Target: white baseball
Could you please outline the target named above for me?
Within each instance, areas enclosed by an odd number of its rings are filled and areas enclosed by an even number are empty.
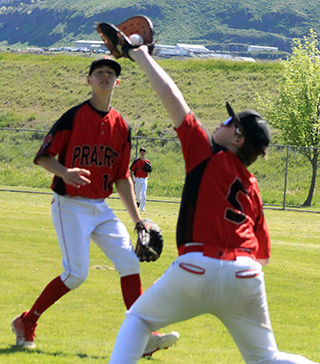
[[[133,35],[129,35],[131,36],[129,37],[131,41],[134,45],[140,45],[144,43],[143,37],[138,34],[131,34]]]

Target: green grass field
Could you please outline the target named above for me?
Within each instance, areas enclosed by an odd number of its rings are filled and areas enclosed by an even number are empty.
[[[13,318],[30,308],[36,298],[49,281],[61,273],[61,260],[59,248],[51,221],[50,210],[51,194],[44,194],[5,192],[0,191],[0,226],[2,265],[0,272],[1,291],[0,300],[0,362],[4,364],[67,364],[107,363],[119,328],[123,319],[125,307],[122,301],[118,276],[112,265],[93,243],[91,250],[91,263],[89,277],[81,287],[65,296],[53,306],[41,317],[36,333],[37,350],[30,352],[17,349],[10,324]],[[264,268],[271,317],[279,349],[304,355],[314,361],[320,361],[319,337],[320,333],[320,278],[319,261],[320,243],[319,239],[320,227],[318,214],[283,211],[265,210],[272,240],[272,256],[270,264]],[[180,341],[173,348],[156,353],[150,361],[155,364],[173,363],[177,364],[196,363],[238,364],[244,363],[229,334],[216,318],[209,316],[203,316],[173,325],[164,329],[180,331]],[[141,264],[141,275],[144,289],[157,279],[176,256],[175,239],[175,227],[180,204],[170,203],[148,202],[146,216],[158,222],[164,234],[165,246],[162,256],[157,262]],[[133,225],[119,200],[110,198],[109,202],[115,212],[124,222],[134,240]]]

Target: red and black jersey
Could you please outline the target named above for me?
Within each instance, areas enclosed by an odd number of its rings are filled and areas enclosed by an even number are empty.
[[[257,258],[264,259],[270,257],[270,240],[267,226],[263,215],[262,202],[256,178],[247,169],[238,157],[232,152],[214,143],[213,139],[193,114],[188,114],[180,127],[176,130],[180,139],[186,167],[186,178],[182,198],[177,228],[177,242],[178,248],[184,244],[193,242],[207,244],[217,247],[234,249],[239,248],[250,249]]]
[[[144,160],[144,161],[140,158],[138,158],[131,164],[130,169],[133,173],[135,177],[141,178],[145,178],[149,175],[148,174],[147,172],[143,170],[143,168],[146,163],[150,163],[151,162],[147,159]]]
[[[91,184],[77,188],[65,183],[60,177],[54,176],[51,188],[60,195],[79,196],[90,198],[107,198],[113,191],[113,183],[119,179],[126,179],[130,178],[130,173],[128,168],[130,160],[131,142],[131,129],[127,123],[116,110],[111,107],[107,113],[98,111],[92,107],[89,101],[85,102],[67,111],[53,126],[47,135],[34,160],[35,164],[37,157],[44,155],[48,155],[52,157],[58,156],[58,161],[63,165],[69,168],[77,167],[86,169],[91,172],[90,180]]]

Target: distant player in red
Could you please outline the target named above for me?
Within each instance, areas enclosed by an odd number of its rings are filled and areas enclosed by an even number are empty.
[[[148,182],[148,173],[152,171],[151,163],[146,157],[146,149],[142,146],[139,151],[140,157],[133,162],[130,167],[131,178],[134,182],[134,187],[136,196],[137,206],[140,207],[141,211],[145,211],[146,199],[147,188]],[[146,169],[146,165],[150,166],[147,173]]]
[[[131,130],[128,124],[115,109],[110,106],[112,92],[120,83],[118,77],[122,67],[116,62],[104,57],[92,62],[87,80],[92,90],[91,98],[62,115],[49,132],[35,158],[34,162],[54,174],[53,182],[51,187],[54,192],[51,206],[53,223],[56,231],[62,255],[63,272],[49,283],[30,309],[12,321],[12,328],[16,336],[16,344],[21,347],[32,349],[36,346],[34,340],[37,321],[47,309],[69,291],[77,288],[87,279],[90,260],[89,253],[91,238],[111,260],[119,274],[124,303],[128,309],[142,292],[139,261],[131,244],[130,237],[125,226],[116,216],[105,200],[112,193],[114,184],[121,200],[135,225],[140,219],[135,201],[132,181],[130,177],[129,167],[131,148]],[[179,338],[176,332],[168,334],[153,333],[150,337],[143,355],[150,355],[155,351],[172,345]]]
[[[262,266],[268,263],[270,252],[270,239],[263,213],[262,203],[256,179],[247,169],[260,155],[264,156],[271,137],[267,123],[254,111],[248,110],[235,114],[228,103],[227,108],[230,116],[211,136],[191,111],[179,89],[168,75],[149,54],[147,45],[129,50],[130,57],[143,69],[174,123],[180,141],[185,162],[186,174],[177,228],[177,244],[179,256],[166,271],[147,291],[142,294],[126,313],[126,318],[119,331],[109,364],[133,364],[137,363],[144,349],[151,331],[204,314],[214,314],[227,328],[238,347],[246,364],[306,364],[312,362],[302,356],[280,352],[276,344],[269,317]]]

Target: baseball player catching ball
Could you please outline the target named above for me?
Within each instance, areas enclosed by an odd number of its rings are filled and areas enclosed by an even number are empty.
[[[122,202],[135,225],[141,225],[141,219],[135,201],[132,181],[130,177],[129,167],[131,147],[131,128],[118,112],[110,106],[112,92],[119,84],[119,76],[121,69],[119,63],[105,57],[92,61],[86,83],[92,88],[91,98],[66,112],[51,128],[35,158],[34,162],[54,174],[52,189],[54,193],[52,203],[52,219],[57,235],[62,255],[63,273],[49,283],[29,311],[24,312],[12,321],[12,328],[16,336],[16,344],[21,347],[32,349],[36,346],[34,340],[37,322],[42,314],[53,304],[68,292],[77,288],[86,280],[89,268],[89,255],[90,239],[92,239],[111,260],[119,274],[124,302],[128,309],[142,293],[139,260],[132,246],[128,232],[124,225],[116,216],[105,200],[112,192],[114,183]],[[170,346],[178,340],[178,333],[174,332],[169,334],[152,333],[142,355],[151,355],[154,351]]]
[[[313,362],[301,356],[279,352],[270,322],[262,266],[268,263],[270,252],[270,239],[263,213],[262,203],[256,179],[246,168],[261,155],[265,155],[270,139],[270,132],[266,121],[256,112],[249,109],[236,114],[227,103],[229,117],[211,136],[191,111],[179,89],[173,81],[151,56],[146,44],[138,47],[126,48],[128,55],[141,67],[164,105],[174,124],[181,143],[186,169],[186,176],[177,227],[177,244],[179,256],[171,265],[160,279],[138,298],[126,314],[126,318],[119,331],[109,364],[136,364],[143,352],[151,332],[165,326],[201,315],[210,313],[220,319],[228,330],[238,347],[245,362],[249,364],[305,364]],[[111,36],[107,39],[115,39],[113,32],[119,33],[114,27],[110,27]],[[104,26],[103,31],[110,31]]]
[[[141,211],[145,212],[146,198],[147,189],[148,181],[148,175],[152,170],[151,163],[146,157],[146,149],[142,146],[139,151],[140,157],[131,164],[130,169],[131,177],[134,183],[134,187],[136,196],[137,206],[140,207]]]

